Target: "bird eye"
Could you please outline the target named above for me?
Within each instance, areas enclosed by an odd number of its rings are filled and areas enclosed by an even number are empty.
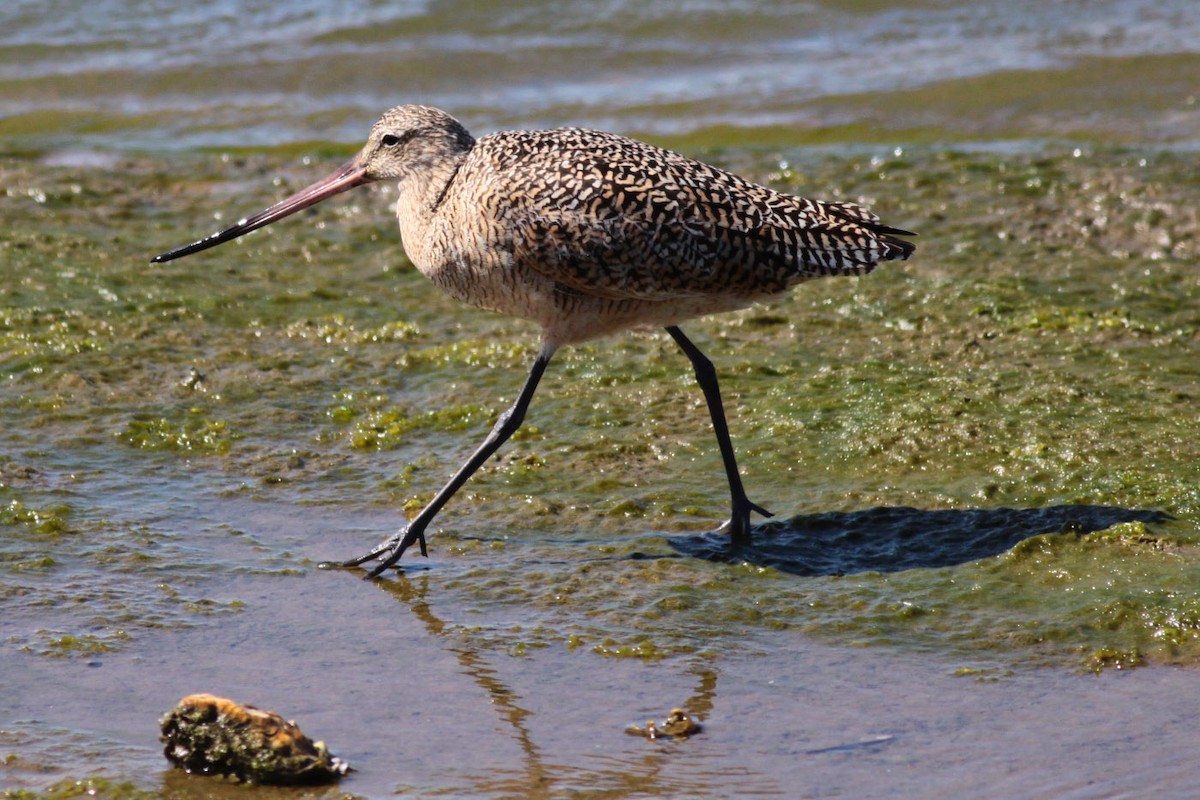
[[[388,134],[382,137],[381,142],[385,147],[395,147],[400,141],[400,137],[390,134]]]

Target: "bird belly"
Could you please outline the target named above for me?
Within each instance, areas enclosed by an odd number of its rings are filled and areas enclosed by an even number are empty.
[[[439,289],[461,302],[495,312],[529,320],[541,326],[544,339],[558,345],[580,343],[634,328],[663,327],[696,317],[746,307],[755,301],[756,297],[724,295],[673,298],[667,301],[604,297],[573,289],[512,262],[511,258],[492,259],[487,263],[461,258],[448,258],[435,265],[416,265]]]
[[[734,310],[751,305],[757,298],[726,295],[677,298],[666,301],[627,299],[615,299],[586,295],[565,294],[555,298],[554,310],[542,324],[545,338],[558,344],[578,343],[632,329],[658,328],[679,324],[687,320],[711,314]]]

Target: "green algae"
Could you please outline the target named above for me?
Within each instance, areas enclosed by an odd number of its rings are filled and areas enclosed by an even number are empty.
[[[63,779],[41,791],[35,791],[27,789],[5,789],[3,796],[6,800],[72,800],[76,798],[101,798],[105,800],[155,800],[161,797],[160,792],[147,790],[125,781],[116,781],[97,776],[89,778]]]
[[[114,648],[109,639],[122,640],[130,638],[124,631],[115,630],[107,637],[92,634],[74,635],[57,635],[47,631],[39,631],[38,634],[44,637],[44,642],[39,652],[45,655],[61,657],[89,657],[109,652]]]
[[[229,430],[225,421],[205,419],[202,408],[189,408],[181,419],[175,420],[164,418],[132,419],[118,435],[130,445],[147,450],[162,450],[197,451],[221,454],[229,452],[237,435]]]
[[[78,798],[91,798],[101,800],[161,800],[174,798],[217,797],[235,797],[250,791],[261,797],[326,798],[333,800],[352,800],[360,796],[332,788],[289,787],[272,791],[272,787],[256,787],[251,790],[233,783],[223,783],[213,787],[211,779],[183,775],[169,776],[155,789],[148,789],[136,782],[114,779],[99,775],[88,777],[62,779],[40,790],[22,789],[4,789],[0,796],[6,800],[74,800]]]
[[[332,418],[355,419],[349,435],[350,444],[353,448],[367,450],[390,449],[397,447],[408,439],[410,434],[424,430],[451,432],[472,430],[488,422],[492,412],[487,408],[479,405],[455,406],[419,411],[383,407],[360,410],[344,403],[329,411]]]
[[[13,499],[6,506],[0,507],[0,524],[8,526],[21,526],[30,531],[51,536],[56,536],[75,532],[69,521],[72,511],[68,504],[56,504],[39,508],[32,508],[19,500]]]
[[[750,496],[780,516],[760,534],[783,558],[753,550],[696,557],[692,535],[723,520],[726,491],[703,404],[685,361],[665,336],[638,333],[561,352],[546,375],[525,427],[447,508],[430,537],[436,589],[505,625],[478,624],[465,634],[511,653],[549,645],[645,660],[758,649],[762,636],[814,636],[833,641],[940,653],[991,676],[1027,662],[1100,669],[1200,659],[1199,569],[1200,453],[1195,439],[1200,288],[1191,268],[1200,253],[1200,220],[1190,200],[1200,186],[1186,154],[1066,145],[1028,152],[910,149],[857,156],[725,148],[706,157],[785,190],[868,202],[894,224],[919,231],[917,256],[861,279],[812,282],[778,303],[688,325],[718,367]],[[247,153],[168,164],[136,159],[83,173],[12,159],[3,162],[12,224],[0,238],[0,254],[18,278],[0,287],[0,374],[6,418],[0,526],[17,534],[3,546],[4,597],[56,601],[64,594],[19,577],[68,571],[61,552],[125,573],[150,567],[172,584],[208,567],[193,559],[171,562],[172,536],[89,507],[121,476],[188,470],[189,480],[216,487],[250,479],[255,491],[280,502],[382,503],[411,514],[432,495],[513,398],[537,347],[529,325],[461,307],[438,293],[404,263],[383,187],[178,265],[149,269],[147,258],[210,229],[214,212],[237,214],[300,186],[325,169],[273,154]],[[179,625],[239,607],[193,593],[89,594],[135,638],[140,625]],[[1089,527],[1041,511],[1094,506],[1171,515],[1173,520],[1108,515]],[[796,574],[806,536],[842,567]],[[961,543],[1014,508],[1016,522],[981,551]],[[882,553],[872,567],[853,566],[864,541]],[[860,543],[821,538],[820,524],[853,533]],[[115,556],[116,543],[131,537],[156,544]],[[49,556],[37,537],[71,540]],[[61,626],[62,636],[86,636],[86,626]]]

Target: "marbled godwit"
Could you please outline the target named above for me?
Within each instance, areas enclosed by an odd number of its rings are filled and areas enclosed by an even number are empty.
[[[425,529],[448,500],[521,424],[540,379],[557,348],[639,326],[663,326],[689,358],[707,403],[731,493],[731,517],[721,528],[737,540],[749,537],[751,512],[771,514],[747,498],[738,470],[713,365],[677,325],[697,316],[737,309],[785,291],[803,281],[824,276],[868,274],[880,261],[907,258],[915,248],[900,237],[913,234],[880,224],[878,217],[854,203],[817,201],[776,192],[722,170],[620,135],[581,129],[499,132],[475,140],[457,120],[435,108],[407,105],[388,110],[374,126],[363,150],[337,172],[263,211],[209,237],[154,258],[161,263],[226,242],[353,187],[382,179],[398,182],[397,213],[404,247],[412,263],[441,289],[468,304],[532,320],[541,326],[541,346],[524,386],[481,445],[416,518],[367,553],[339,564],[354,567],[378,559],[369,577],[380,575],[417,541],[426,555]]]

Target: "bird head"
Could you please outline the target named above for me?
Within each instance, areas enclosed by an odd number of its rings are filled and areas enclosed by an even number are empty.
[[[455,119],[439,109],[417,105],[402,105],[389,110],[375,123],[365,146],[355,159],[362,165],[367,180],[392,180],[401,181],[414,176],[421,176],[444,165],[456,163],[458,157],[473,146],[474,140],[466,129]]]
[[[401,182],[412,176],[428,175],[440,165],[452,164],[459,155],[470,149],[474,141],[466,129],[451,116],[435,108],[404,104],[387,111],[374,126],[364,148],[352,159],[332,174],[262,211],[210,236],[155,257],[151,263],[161,263],[205,250],[246,234],[352,188],[380,180],[396,180]]]

